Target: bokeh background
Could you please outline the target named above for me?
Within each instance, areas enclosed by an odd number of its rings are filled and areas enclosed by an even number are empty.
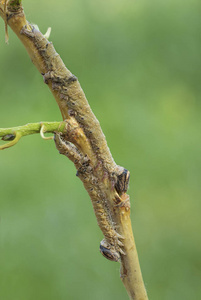
[[[200,237],[201,219],[201,121],[200,117],[201,75],[201,35],[200,0],[183,1],[177,0],[155,1],[111,0],[78,0],[42,1],[24,1],[27,18],[44,32],[51,26],[52,32],[50,39],[68,67],[79,79],[93,110],[100,122],[112,153],[117,163],[129,169],[131,173],[129,192],[132,206],[132,222],[144,279],[150,299],[176,300],[201,299],[201,241]],[[0,153],[0,300],[64,300],[68,299],[113,300],[129,299],[119,277],[119,264],[105,260],[99,252],[99,244],[103,237],[97,225],[90,200],[80,181],[75,175],[75,168],[67,158],[58,154],[52,141],[45,141],[37,135],[24,138],[14,147]],[[61,120],[60,112],[52,96],[19,41],[9,29],[9,47],[4,42],[4,23],[0,20],[0,128],[21,125],[31,122]]]

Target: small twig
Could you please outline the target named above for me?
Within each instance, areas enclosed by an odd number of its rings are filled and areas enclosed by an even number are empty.
[[[9,141],[9,142],[1,146],[0,145],[0,150],[5,150],[3,149],[9,148],[15,145],[19,141],[21,137],[37,133],[40,133],[42,138],[46,140],[53,139],[53,137],[46,137],[44,136],[44,132],[49,133],[61,132],[61,133],[65,131],[66,123],[64,122],[40,122],[38,123],[29,123],[25,125],[16,127],[8,128],[0,128],[0,138],[1,136],[3,141]]]

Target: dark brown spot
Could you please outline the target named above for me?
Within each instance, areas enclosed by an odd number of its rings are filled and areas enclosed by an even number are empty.
[[[126,193],[126,190],[127,192],[130,176],[130,172],[127,170],[125,168],[121,174],[117,176],[117,181],[115,185],[115,187],[117,191],[120,195],[124,193]]]
[[[109,260],[112,261],[118,262],[119,260],[119,256],[117,252],[113,252],[109,249],[105,248],[104,246],[100,245],[100,251],[103,256]]]
[[[3,141],[10,141],[14,140],[16,136],[13,134],[8,134],[3,137],[2,138]]]

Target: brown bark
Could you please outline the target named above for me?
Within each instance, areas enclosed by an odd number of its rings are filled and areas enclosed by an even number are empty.
[[[106,140],[99,123],[91,110],[84,93],[76,77],[68,70],[50,42],[32,25],[26,19],[22,7],[19,3],[14,5],[13,1],[9,1],[7,6],[4,5],[6,1],[0,1],[0,15],[16,34],[25,47],[32,61],[42,75],[44,81],[48,86],[52,93],[60,109],[63,119],[66,123],[65,132],[63,133],[55,132],[55,144],[60,153],[66,155],[74,164],[77,170],[77,175],[82,181],[91,199],[98,224],[104,235],[104,239],[101,243],[100,249],[103,255],[109,259],[121,262],[121,278],[128,292],[130,299],[143,300],[148,299],[144,285],[133,235],[130,217],[130,203],[129,196],[126,194],[129,180],[129,172],[115,163],[108,147]]]

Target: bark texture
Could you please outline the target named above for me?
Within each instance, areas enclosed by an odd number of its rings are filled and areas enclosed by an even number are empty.
[[[52,43],[47,40],[37,29],[26,20],[20,1],[8,1],[5,6],[5,1],[0,1],[0,15],[4,20],[6,29],[8,24],[24,45],[32,61],[42,76],[44,81],[48,86],[52,93],[58,105],[65,124],[65,129],[61,132],[55,132],[55,144],[60,153],[68,157],[74,164],[77,170],[77,175],[83,183],[91,199],[98,224],[103,233],[104,238],[100,246],[100,250],[103,255],[110,260],[120,262],[121,266],[121,278],[131,299],[140,300],[148,299],[144,285],[133,235],[130,217],[130,201],[127,192],[130,173],[125,169],[117,165],[114,161],[99,123],[92,111],[77,78],[67,69],[59,55],[55,50]]]

